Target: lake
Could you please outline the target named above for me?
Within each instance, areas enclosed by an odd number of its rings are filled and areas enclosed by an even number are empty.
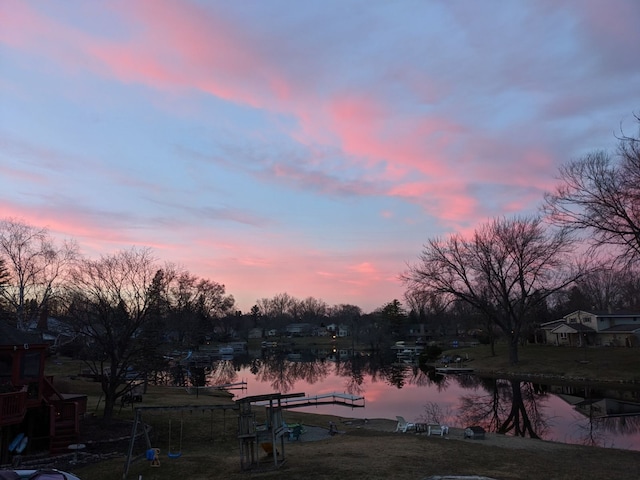
[[[272,393],[304,393],[307,397],[337,392],[364,396],[364,408],[352,408],[340,405],[326,405],[295,408],[301,411],[334,415],[344,418],[379,418],[394,419],[398,414],[409,421],[439,422],[454,427],[481,425],[488,431],[501,431],[506,434],[540,438],[552,441],[640,451],[640,390],[624,389],[617,386],[549,385],[517,380],[484,379],[473,375],[438,375],[433,372],[425,372],[414,365],[365,356],[324,356],[297,354],[276,354],[261,358],[216,360],[208,370],[203,384],[212,385],[247,381],[247,390],[233,391],[235,398]]]

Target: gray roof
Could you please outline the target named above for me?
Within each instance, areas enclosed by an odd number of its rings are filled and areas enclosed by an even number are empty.
[[[633,333],[640,330],[640,325],[636,324],[625,324],[621,325],[616,325],[600,331],[602,333]]]
[[[557,327],[558,325],[566,323],[564,319],[559,319],[548,322],[542,323],[540,324],[540,328],[545,329],[551,329]]]
[[[584,325],[580,323],[562,323],[553,329],[551,333],[559,333],[555,331],[565,330],[568,328],[574,330],[575,332],[594,333],[595,331],[594,329]]]
[[[37,334],[21,331],[9,325],[4,321],[0,320],[0,346],[32,344],[44,344],[39,334]]]
[[[609,311],[603,310],[577,310],[564,316],[563,318],[570,316],[579,312],[582,312],[594,315],[599,318],[636,318],[640,317],[640,311],[626,310]]]

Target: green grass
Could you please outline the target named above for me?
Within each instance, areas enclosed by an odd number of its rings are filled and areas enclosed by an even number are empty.
[[[587,348],[563,347],[540,345],[529,345],[519,348],[519,361],[517,365],[509,365],[507,345],[499,344],[496,348],[496,356],[491,356],[490,346],[482,346],[447,350],[445,354],[452,355],[457,354],[463,356],[468,355],[471,360],[468,365],[474,368],[476,372],[499,376],[503,375],[516,376],[556,377],[567,380],[605,382],[640,383],[640,348],[591,347]]]

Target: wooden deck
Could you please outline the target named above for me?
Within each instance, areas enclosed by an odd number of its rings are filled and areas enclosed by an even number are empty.
[[[27,408],[27,391],[20,391],[16,392],[0,393],[0,426],[6,426],[21,423],[26,414]]]

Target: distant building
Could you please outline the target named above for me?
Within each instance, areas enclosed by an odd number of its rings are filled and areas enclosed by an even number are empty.
[[[287,325],[285,332],[289,335],[294,336],[310,336],[313,330],[313,325],[308,323],[294,323]]]
[[[640,346],[640,313],[604,312],[593,312],[578,310],[567,315],[560,319],[540,325],[540,329],[544,334],[547,344],[575,346],[586,346],[590,345],[601,346],[618,346],[635,347]]]
[[[255,339],[262,338],[263,336],[263,329],[261,328],[253,328],[249,330],[248,334],[248,338],[251,339]]]

